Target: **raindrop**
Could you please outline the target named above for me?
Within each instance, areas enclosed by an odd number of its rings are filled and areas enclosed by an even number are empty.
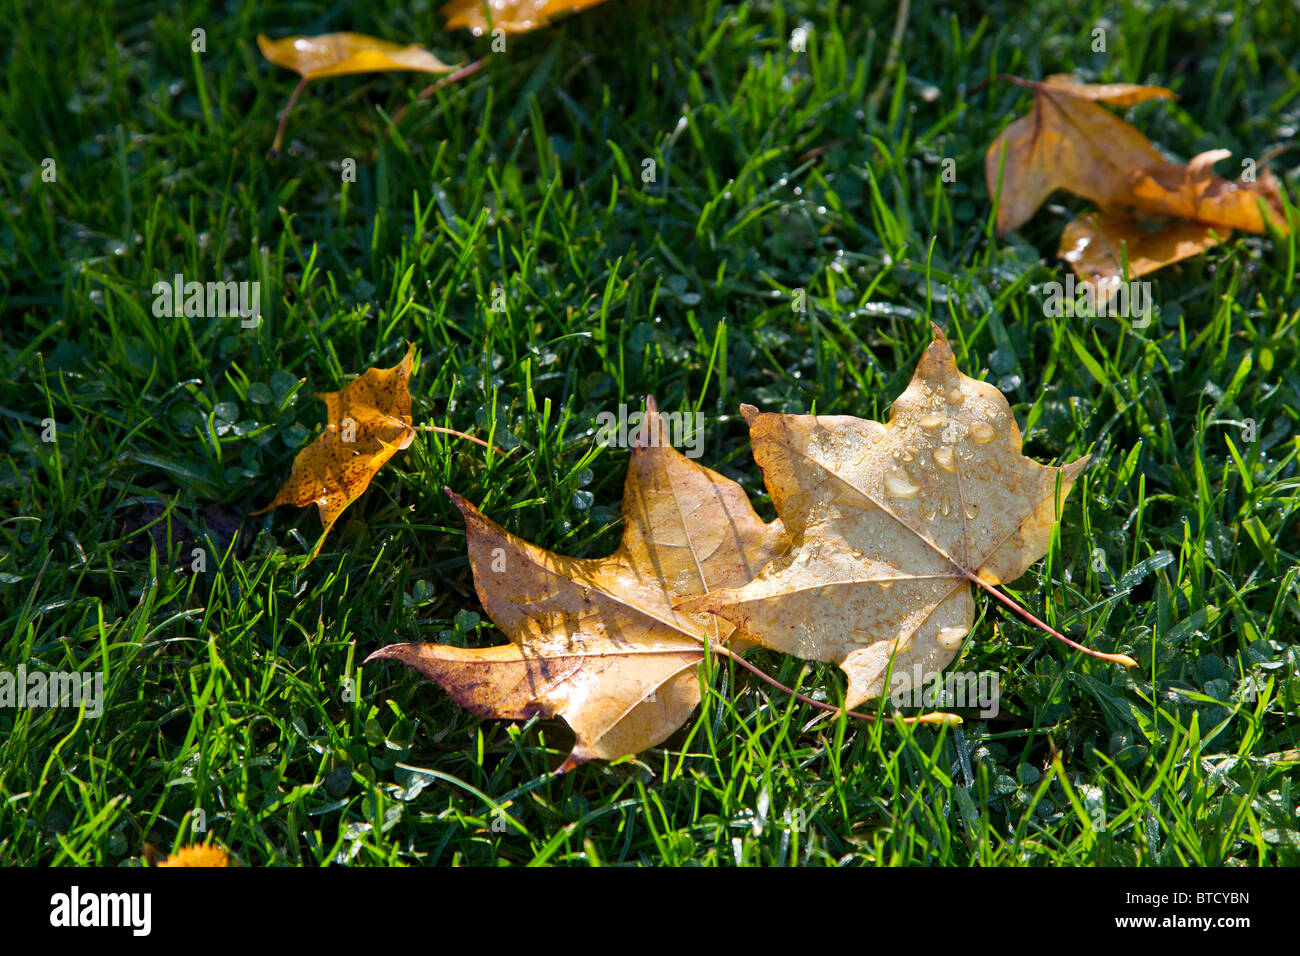
[[[925,416],[920,419],[919,423],[922,428],[929,429],[934,429],[943,425],[946,420],[943,416],[931,413]]]
[[[887,493],[894,497],[907,499],[916,496],[920,490],[920,486],[914,484],[906,474],[898,469],[892,469],[884,474],[884,484]]]
[[[975,422],[970,425],[970,435],[973,441],[982,444],[990,442],[994,437],[995,433],[993,428],[988,424],[981,422]]]
[[[956,462],[953,448],[949,446],[942,446],[934,450],[933,454],[934,460],[940,467],[949,472],[955,472],[956,468]]]

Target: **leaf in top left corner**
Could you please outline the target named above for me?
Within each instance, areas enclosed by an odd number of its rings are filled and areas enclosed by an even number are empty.
[[[256,41],[264,57],[271,62],[299,73],[305,79],[309,79],[371,72],[408,71],[443,73],[453,70],[419,44],[402,45],[359,33],[342,32],[311,36],[290,36],[275,41],[260,33]]]

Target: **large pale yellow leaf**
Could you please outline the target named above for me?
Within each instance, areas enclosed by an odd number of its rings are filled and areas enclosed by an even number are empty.
[[[765,414],[745,405],[755,457],[792,543],[791,551],[765,567],[753,581],[740,588],[716,590],[678,606],[685,612],[709,611],[736,625],[740,636],[801,658],[838,663],[848,675],[847,707],[884,694],[886,672],[911,673],[917,665],[928,679],[952,661],[973,621],[972,583],[994,584],[1016,578],[1047,551],[1056,515],[1057,482],[1064,497],[1088,459],[1060,468],[1039,464],[1021,455],[1021,435],[1009,406],[996,387],[961,374],[944,335],[935,327],[933,340],[884,424],[854,417]]]
[[[624,490],[624,534],[619,548],[607,558],[579,559],[552,554],[500,528],[459,495],[451,495],[465,518],[469,556],[480,601],[492,620],[511,638],[512,644],[473,650],[434,644],[399,644],[380,649],[370,659],[399,659],[439,683],[460,704],[482,716],[519,719],[537,714],[562,716],[574,730],[577,740],[561,771],[593,758],[610,759],[639,752],[664,740],[685,721],[699,700],[698,666],[705,656],[705,640],[725,644],[732,629],[705,615],[683,613],[674,605],[717,588],[739,587],[789,545],[779,522],[763,524],[738,485],[670,448],[668,429],[651,400],[634,448]]]

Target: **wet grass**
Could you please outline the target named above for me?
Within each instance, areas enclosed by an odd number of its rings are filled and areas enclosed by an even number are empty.
[[[1181,96],[1128,114],[1170,156],[1223,147],[1270,164],[1295,194],[1299,13],[1280,4],[913,6],[899,55],[886,70],[894,6],[616,0],[491,54],[489,40],[442,32],[432,4],[244,5],[220,17],[203,4],[49,2],[9,10],[0,108],[0,661],[6,669],[102,672],[103,713],[0,707],[0,861],[116,865],[199,838],[217,841],[245,863],[1300,864],[1295,775],[1298,751],[1297,440],[1300,394],[1294,240],[1242,237],[1153,277],[1153,324],[1043,314],[1060,227],[1082,204],[1063,194],[1005,241],[994,237],[982,163],[987,144],[1030,100],[996,73],[1162,83]],[[1094,460],[1068,501],[1051,554],[1007,590],[1075,640],[1138,658],[1134,672],[1079,656],[984,601],[959,667],[1000,675],[1000,715],[947,730],[831,721],[727,667],[710,674],[702,708],[678,735],[636,758],[550,777],[572,739],[561,722],[482,722],[401,667],[358,664],[394,640],[497,643],[474,593],[449,485],[517,534],[569,555],[613,550],[627,451],[595,445],[595,416],[654,393],[663,409],[705,413],[704,462],[739,480],[771,517],[737,409],[742,401],[775,411],[884,416],[929,338],[930,320],[947,329],[961,368],[1002,388],[1038,461]],[[515,449],[487,461],[480,447],[427,432],[389,464],[305,566],[320,527],[314,510],[249,514],[268,502],[324,416],[313,395],[399,357],[416,343],[415,420],[460,429]],[[411,106],[393,138],[385,124],[427,81],[415,75],[340,78],[310,84],[288,122],[289,149],[276,161],[265,155],[296,76],[261,60],[254,37],[348,29],[426,43],[448,62],[488,55],[484,71]],[[155,317],[152,285],[175,276],[260,282],[262,319]],[[838,669],[755,651],[751,659],[783,681],[837,699]],[[808,27],[806,52],[789,48],[798,26]]]

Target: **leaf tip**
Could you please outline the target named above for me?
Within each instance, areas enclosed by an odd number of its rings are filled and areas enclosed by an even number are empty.
[[[755,406],[743,403],[740,407],[740,412],[747,425],[752,426],[761,413]]]
[[[573,749],[564,760],[553,772],[553,776],[560,776],[589,761],[592,756],[582,744],[575,744]]]
[[[385,646],[375,651],[362,661],[363,665],[382,660],[393,660],[404,661],[404,654],[408,652],[412,645],[405,643],[400,643]]]

